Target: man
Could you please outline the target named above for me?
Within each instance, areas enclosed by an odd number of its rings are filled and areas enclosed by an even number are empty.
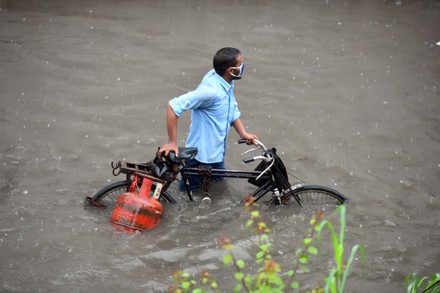
[[[178,117],[186,111],[192,110],[190,130],[186,143],[186,147],[198,147],[198,153],[194,160],[189,163],[187,167],[194,167],[205,166],[214,169],[224,169],[224,160],[226,148],[226,140],[231,124],[242,139],[246,139],[248,144],[253,144],[257,136],[247,132],[240,119],[240,112],[233,93],[234,81],[241,79],[244,68],[243,58],[241,52],[235,48],[226,47],[219,50],[215,55],[213,61],[213,69],[206,74],[197,88],[193,91],[170,100],[167,109],[167,120],[168,142],[159,151],[159,155],[166,155],[173,150],[178,156],[177,131]],[[189,178],[191,190],[200,188],[200,178]]]

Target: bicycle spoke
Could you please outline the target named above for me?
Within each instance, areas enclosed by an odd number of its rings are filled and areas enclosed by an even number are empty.
[[[127,191],[125,186],[120,188],[112,190],[104,196],[103,197],[99,202],[108,207],[114,207],[119,196]]]
[[[328,193],[322,191],[310,190],[309,191],[305,191],[298,193],[297,194],[300,199],[301,202],[305,204],[341,204],[340,200],[337,199],[333,197]]]
[[[297,204],[294,196],[298,197],[302,206],[307,209],[309,208],[325,210],[331,209],[347,201],[347,198],[338,192],[332,189],[326,187],[320,186],[305,186],[289,192],[284,196],[283,203],[293,204]]]

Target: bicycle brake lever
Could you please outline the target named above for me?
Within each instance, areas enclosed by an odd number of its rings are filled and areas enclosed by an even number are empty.
[[[263,156],[256,156],[254,157],[243,159],[243,163],[247,163],[257,160],[262,160],[267,162],[272,160],[268,158]]]
[[[252,151],[254,151],[258,149],[259,148],[253,148],[251,149],[250,149],[242,153],[241,155],[244,155]]]

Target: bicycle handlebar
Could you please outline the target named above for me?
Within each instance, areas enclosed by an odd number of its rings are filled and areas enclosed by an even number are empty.
[[[256,158],[253,157],[249,158],[243,159],[243,163],[249,163],[255,160],[255,159]]]
[[[256,139],[254,139],[255,144],[260,147],[265,151],[267,150],[266,146],[260,141]],[[238,144],[242,144],[247,142],[247,140],[243,138],[238,140]]]
[[[256,145],[262,149],[263,151],[263,155],[257,156],[256,156],[249,158],[243,159],[243,163],[247,163],[252,162],[256,160],[260,160],[271,161],[273,160],[273,158],[267,150],[267,149],[264,144],[260,141],[255,139],[254,141]],[[240,144],[246,143],[248,141],[245,139],[241,139],[237,141]],[[254,148],[247,151],[242,154],[243,155],[247,153],[256,149],[257,148]]]
[[[265,156],[255,156],[250,158],[244,159],[243,160],[244,163],[248,163],[256,160],[261,160],[270,161],[272,160],[271,156],[270,158]]]
[[[264,174],[271,169],[275,162],[275,159],[273,155],[272,157],[272,152],[266,148],[264,144],[260,141],[255,139],[254,142],[256,145],[262,149],[262,155],[251,157],[252,158],[243,159],[243,163],[247,163],[252,162],[256,160],[261,160],[265,161],[269,164],[268,165],[260,174],[256,179],[257,180],[263,176],[263,173]],[[245,139],[241,139],[237,141],[240,144],[247,142],[247,140]],[[254,148],[247,151],[242,154],[243,155],[247,153],[256,149],[257,148]]]

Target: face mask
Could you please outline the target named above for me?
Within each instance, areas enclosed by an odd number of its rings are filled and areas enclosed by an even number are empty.
[[[242,77],[245,65],[244,64],[243,62],[242,65],[238,67],[230,67],[234,69],[238,69],[240,70],[238,75],[236,75],[232,73],[230,74],[237,79],[243,78]]]

